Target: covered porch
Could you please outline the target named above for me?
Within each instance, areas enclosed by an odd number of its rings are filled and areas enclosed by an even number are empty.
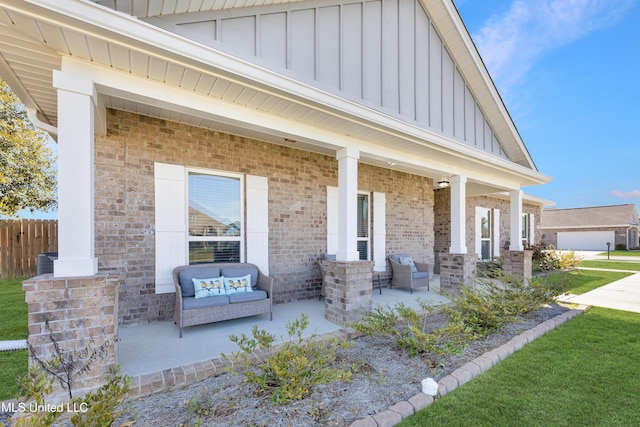
[[[307,336],[314,335],[338,334],[351,337],[353,330],[331,322],[325,318],[325,300],[311,299],[274,305],[272,322],[267,315],[263,315],[192,327],[184,328],[183,339],[179,338],[177,326],[171,320],[135,326],[120,326],[117,359],[123,372],[132,376],[130,396],[141,396],[223,373],[227,363],[220,358],[221,353],[230,354],[238,350],[237,346],[228,339],[230,335],[249,334],[254,324],[279,338],[287,338],[286,324],[306,313],[309,317],[310,328],[306,331]],[[377,288],[373,290],[372,302],[374,307],[378,305],[392,307],[399,302],[418,310],[418,299],[425,301],[431,306],[438,306],[450,302],[447,298],[436,292],[439,287],[439,276],[436,275],[431,282],[430,291],[425,288],[415,289],[412,294],[406,289],[382,289],[381,295]]]

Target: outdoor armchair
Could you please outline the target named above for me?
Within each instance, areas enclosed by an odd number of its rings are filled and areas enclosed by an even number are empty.
[[[412,294],[414,288],[425,287],[429,288],[429,271],[428,264],[424,263],[415,262],[409,254],[393,254],[388,257],[392,268],[392,274],[391,287],[405,288],[409,288]]]

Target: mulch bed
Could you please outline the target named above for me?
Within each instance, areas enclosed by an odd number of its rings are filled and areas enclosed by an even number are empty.
[[[395,348],[394,341],[377,337],[362,336],[354,339],[354,347],[340,352],[339,363],[348,365],[357,364],[360,368],[350,382],[338,382],[315,386],[308,398],[282,405],[275,404],[254,385],[245,382],[242,375],[224,374],[178,389],[127,402],[123,405],[124,413],[114,425],[118,426],[128,421],[135,421],[134,426],[186,426],[191,425],[214,426],[347,426],[357,420],[383,411],[394,404],[407,399],[421,391],[421,381],[428,376],[437,380],[447,375],[459,367],[488,351],[498,347],[523,332],[568,310],[565,306],[553,304],[539,309],[504,327],[498,332],[469,344],[461,354],[412,358]],[[435,312],[429,315],[429,324],[435,328],[446,325],[447,319],[443,314]]]

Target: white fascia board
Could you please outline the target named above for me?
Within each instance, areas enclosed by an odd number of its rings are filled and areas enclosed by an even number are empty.
[[[532,194],[523,193],[523,202],[536,205],[543,207],[548,207],[555,206],[556,202],[546,199],[531,195]],[[491,194],[490,196],[502,199],[508,200],[510,196],[508,192],[501,192],[499,193]]]

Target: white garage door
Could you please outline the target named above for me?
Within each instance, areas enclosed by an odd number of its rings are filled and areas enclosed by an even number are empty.
[[[581,250],[607,250],[607,242],[611,243],[613,249],[615,245],[614,242],[614,231],[577,231],[575,232],[559,232],[557,237],[558,249]]]

